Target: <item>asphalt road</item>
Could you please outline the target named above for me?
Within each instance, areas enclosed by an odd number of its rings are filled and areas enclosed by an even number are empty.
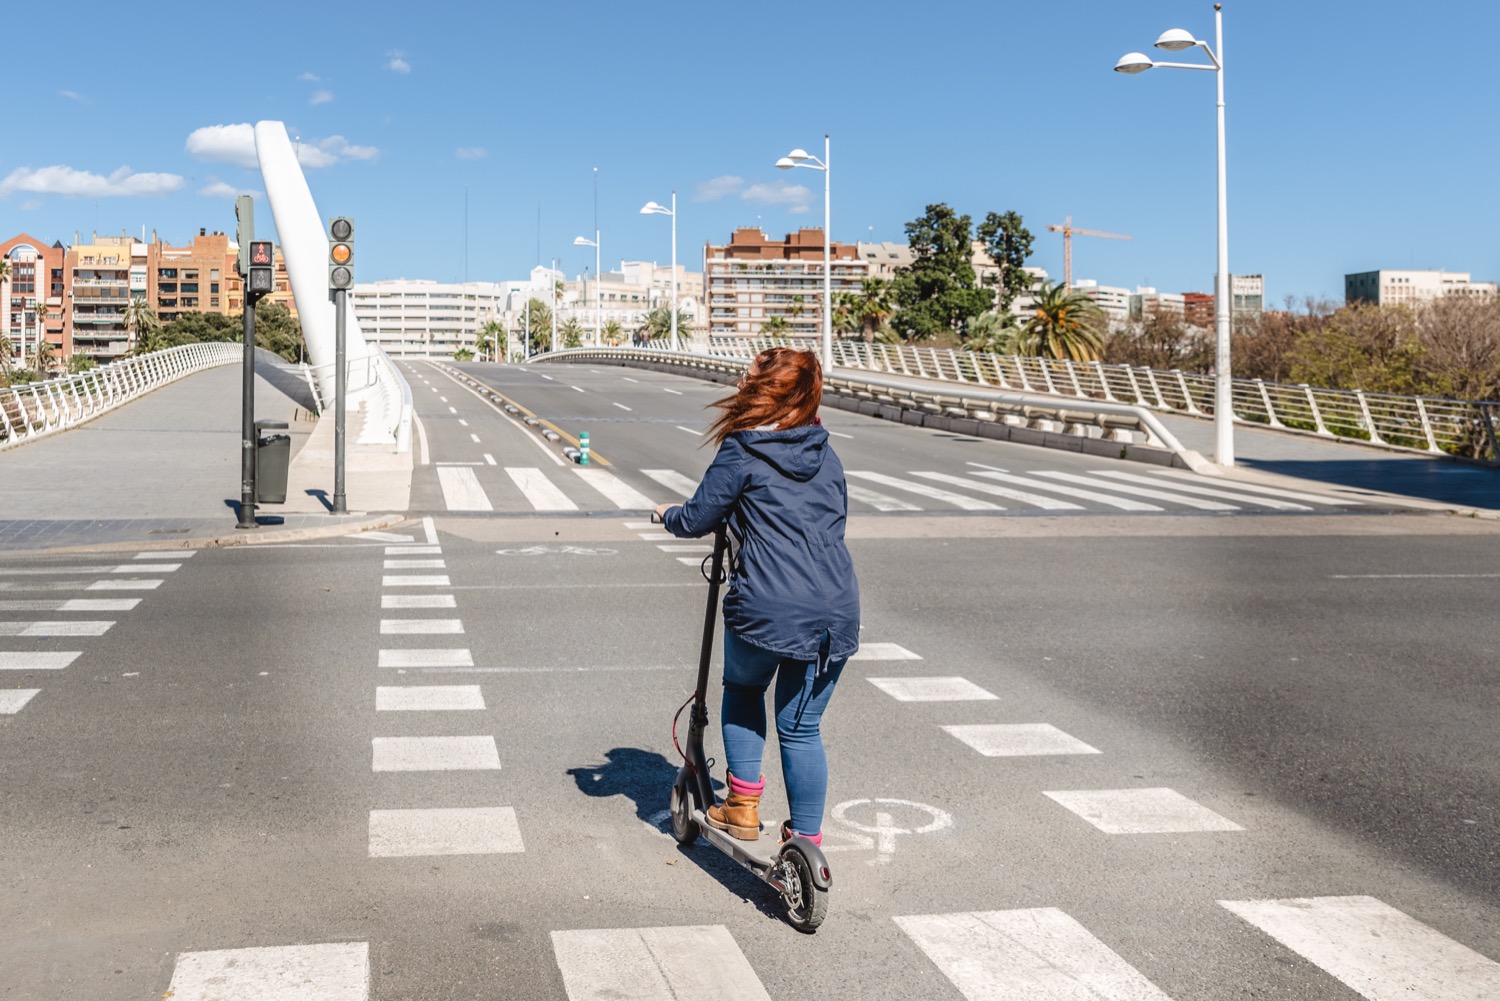
[[[705,589],[690,553],[549,461],[530,430],[501,419],[472,394],[430,372],[415,384],[430,455],[414,492],[434,514],[380,536],[173,554],[6,557],[0,568],[0,998],[606,998],[857,998],[1486,999],[1500,996],[1500,817],[1493,738],[1500,683],[1492,598],[1500,525],[1343,505],[1303,512],[968,511],[855,512],[849,528],[863,593],[865,658],[850,663],[825,722],[831,770],[827,842],[835,873],[830,918],[814,937],[789,930],[769,893],[703,843],[682,850],[661,828],[675,758],[669,720],[691,687]],[[637,470],[699,472],[711,456],[683,426],[717,391],[635,373],[629,389],[522,372],[495,380],[495,390],[570,433],[586,420],[606,469],[642,492],[659,483]],[[1066,472],[1099,464],[830,415],[846,465],[897,476],[986,465]],[[504,469],[539,468],[579,509],[537,514]],[[469,469],[497,511],[447,511],[439,468]],[[766,817],[785,816],[772,743]],[[724,974],[723,984],[693,984],[694,961]]]

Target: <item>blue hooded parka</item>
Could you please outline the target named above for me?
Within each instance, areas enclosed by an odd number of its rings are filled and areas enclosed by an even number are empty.
[[[725,519],[740,548],[723,603],[725,627],[755,647],[789,658],[824,663],[850,656],[858,649],[859,593],[852,560],[844,541],[848,498],[844,471],[823,427],[815,423],[797,428],[744,430],[727,435],[692,498],[665,511],[664,526],[681,539],[703,537]]]

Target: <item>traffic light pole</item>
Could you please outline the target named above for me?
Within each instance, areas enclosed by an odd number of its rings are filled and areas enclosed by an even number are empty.
[[[254,420],[254,387],[255,375],[254,352],[254,322],[253,299],[247,288],[245,294],[245,303],[242,334],[244,347],[242,369],[242,486],[237,529],[254,529],[258,527],[255,517],[256,473],[256,442]]]
[[[331,514],[347,514],[346,487],[346,404],[347,382],[346,345],[346,312],[347,289],[340,288],[334,291],[336,322],[335,462],[335,480]]]

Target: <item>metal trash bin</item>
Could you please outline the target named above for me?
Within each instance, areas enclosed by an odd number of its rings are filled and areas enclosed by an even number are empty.
[[[255,422],[256,440],[256,503],[261,504],[280,504],[286,501],[290,452],[290,434],[271,432],[284,431],[290,426],[284,420],[261,420]]]

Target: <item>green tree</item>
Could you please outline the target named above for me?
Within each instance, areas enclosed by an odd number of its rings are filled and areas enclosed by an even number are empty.
[[[1021,343],[1025,335],[1016,318],[1011,313],[992,310],[981,315],[970,324],[967,339],[961,343],[965,350],[995,354],[1010,355],[1019,353]]]
[[[924,341],[947,331],[965,338],[969,322],[990,308],[994,296],[979,286],[972,262],[972,224],[969,216],[957,214],[944,203],[929,204],[923,217],[907,223],[905,228],[914,259],[911,264],[900,269],[894,283],[893,298],[898,308],[892,324],[905,338]]]
[[[133,296],[124,311],[124,320],[130,341],[134,346],[134,354],[141,354],[149,350],[143,346],[146,336],[160,328],[160,323],[155,311],[143,296]]]
[[[1021,344],[1022,352],[1034,356],[1081,361],[1099,360],[1103,335],[1107,325],[1107,317],[1097,304],[1087,296],[1070,290],[1059,283],[1049,283],[1042,287],[1032,316],[1028,319]]]
[[[584,332],[580,322],[575,318],[571,317],[558,328],[558,333],[562,347],[571,349],[582,347]]]
[[[7,334],[0,332],[0,386],[9,385],[12,368],[12,361],[15,351],[15,347]]]
[[[623,328],[618,320],[611,320],[603,325],[602,334],[607,344],[611,346],[618,345],[623,338]]]
[[[255,342],[257,346],[272,351],[287,361],[296,362],[299,358],[302,341],[300,323],[284,305],[263,299],[254,306],[255,326]],[[241,316],[238,323],[244,322]]]
[[[769,336],[777,336],[786,335],[791,326],[784,316],[774,315],[765,320],[761,328],[762,333]]]
[[[1188,324],[1181,313],[1157,307],[1112,336],[1104,343],[1101,353],[1102,361],[1166,370],[1205,371],[1213,364],[1214,348],[1210,331]]]
[[[217,342],[238,342],[242,336],[242,317],[218,313],[193,311],[182,313],[166,324],[162,331],[164,339],[169,346],[194,343]]]
[[[490,357],[497,359],[504,354],[507,339],[504,325],[493,319],[486,322],[479,333],[476,343],[476,348],[480,353],[481,360],[488,353]]]
[[[1371,304],[1360,304],[1337,311],[1321,328],[1300,337],[1290,356],[1292,380],[1320,387],[1406,394],[1420,392],[1420,366],[1424,352],[1417,311],[1408,306],[1384,307]]]
[[[38,379],[47,379],[56,363],[56,347],[44,337],[39,337],[33,356],[33,366]]]
[[[454,360],[464,362],[471,361],[475,358],[474,351],[467,347],[462,346],[454,351],[453,356]]]
[[[638,332],[649,340],[669,339],[671,335],[671,321],[672,313],[670,304],[665,303],[656,307],[649,312]],[[677,316],[678,337],[684,340],[690,336],[692,329],[689,313],[679,308]]]
[[[523,335],[529,354],[538,354],[546,351],[550,343],[551,333],[552,313],[549,307],[540,299],[532,298],[521,314],[520,318],[524,326]]]
[[[1002,313],[1007,312],[1016,298],[1030,289],[1033,277],[1023,269],[1032,251],[1033,235],[1024,225],[1021,216],[1012,210],[1001,214],[990,212],[978,227],[977,236],[985,245],[987,252],[999,271],[996,287],[996,304]]]
[[[855,333],[860,329],[858,318],[859,295],[848,291],[840,291],[833,294],[833,330],[835,334],[848,335]]]
[[[894,311],[893,290],[890,280],[875,277],[865,279],[859,293],[856,308],[856,314],[862,334],[868,338],[872,338],[885,328]]]
[[[68,370],[69,374],[80,374],[91,370],[96,367],[96,363],[95,359],[87,355],[75,352],[69,359]]]

